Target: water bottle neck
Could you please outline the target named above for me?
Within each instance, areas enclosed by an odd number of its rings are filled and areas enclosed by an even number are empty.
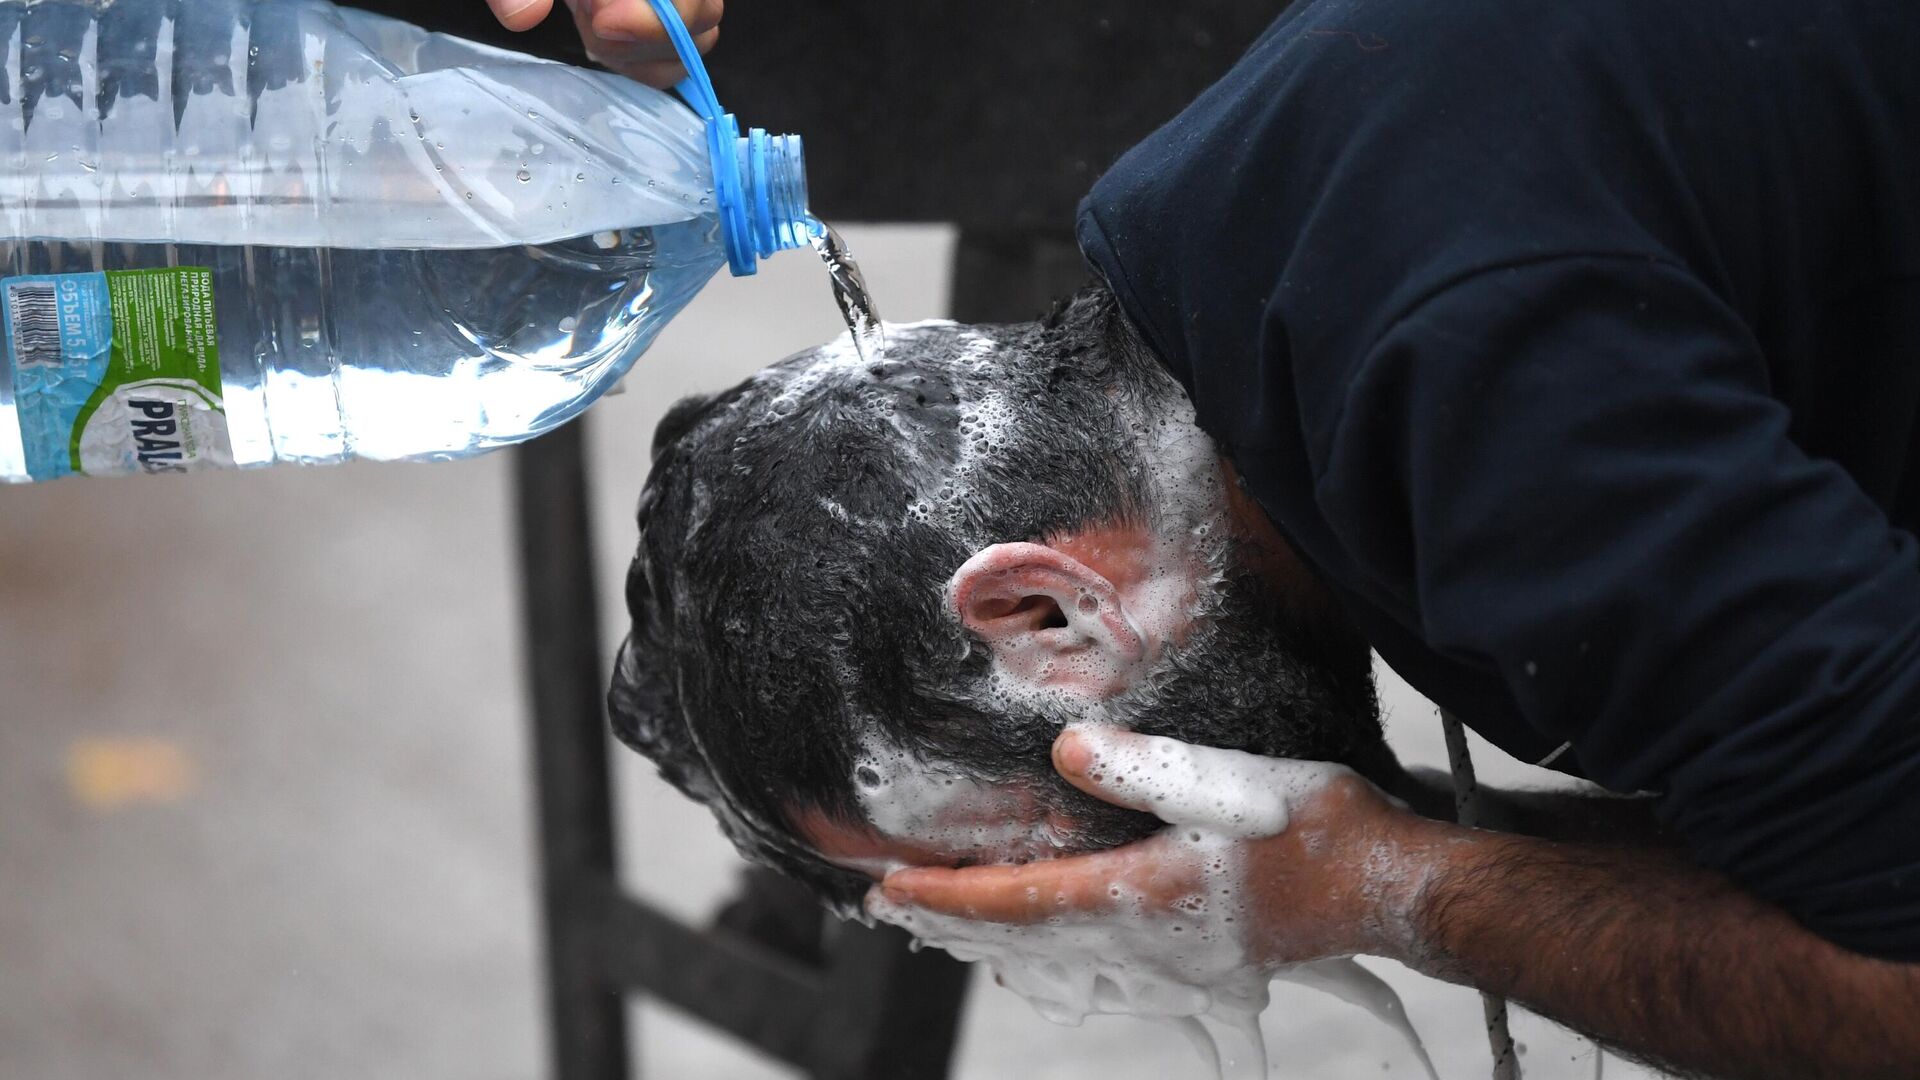
[[[736,118],[720,106],[697,46],[671,0],[649,0],[688,74],[676,89],[706,125],[707,142],[726,253],[734,276],[755,274],[759,258],[810,242],[813,228],[808,208],[802,145],[798,135],[773,136],[758,128],[742,136]]]
[[[798,136],[773,136],[761,129],[753,129],[743,137],[732,114],[722,114],[707,120],[707,139],[723,242],[733,275],[744,276],[756,273],[758,259],[811,241],[802,143]]]
[[[812,235],[802,139],[796,135],[772,135],[761,129],[752,129],[747,135],[736,139],[734,149],[740,183],[740,213],[727,216],[729,258],[738,274],[743,260],[752,273],[752,259],[810,244]]]

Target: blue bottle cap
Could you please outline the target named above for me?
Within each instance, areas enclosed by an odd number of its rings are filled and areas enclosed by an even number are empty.
[[[649,0],[689,75],[675,89],[706,124],[709,154],[714,175],[715,197],[730,268],[735,277],[756,274],[759,258],[809,243],[812,235],[805,178],[803,145],[798,135],[772,136],[757,127],[742,137],[736,117],[721,108],[697,46],[671,0]]]

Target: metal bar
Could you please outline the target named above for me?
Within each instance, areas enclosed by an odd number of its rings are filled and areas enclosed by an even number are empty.
[[[820,973],[766,948],[726,932],[695,930],[631,897],[607,887],[596,900],[602,910],[597,932],[601,976],[609,985],[642,990],[757,1047],[773,1057],[792,1063],[804,1063],[823,1015],[835,1007]]]
[[[1453,777],[1457,822],[1463,826],[1476,827],[1479,821],[1479,792],[1476,775],[1463,725],[1451,714],[1442,709],[1440,715]],[[1508,1021],[1506,1000],[1500,996],[1482,992],[1481,997],[1488,1041],[1493,1058],[1493,1080],[1520,1080],[1521,1072]]]
[[[832,1005],[827,1022],[819,1028],[807,1067],[814,1080],[944,1080],[948,1076],[972,968],[939,950],[914,950],[909,934],[890,925],[868,928],[845,923],[832,943],[826,993]]]
[[[550,1063],[554,1080],[620,1080],[628,1075],[628,1036],[624,1002],[618,990],[600,978],[597,930],[603,923],[596,899],[617,881],[613,804],[604,712],[604,679],[589,519],[583,421],[577,421],[513,452],[524,641],[532,708],[531,748],[538,822],[536,850],[544,919]]]

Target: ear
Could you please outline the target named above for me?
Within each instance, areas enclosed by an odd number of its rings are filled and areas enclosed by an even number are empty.
[[[951,578],[947,595],[963,625],[991,647],[999,670],[1017,680],[1098,700],[1125,690],[1149,654],[1148,645],[1112,580],[1053,547],[1028,542],[988,546],[970,559]]]

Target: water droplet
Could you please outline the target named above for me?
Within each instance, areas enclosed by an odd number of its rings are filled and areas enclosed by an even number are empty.
[[[531,181],[532,175],[530,171],[523,168],[516,173],[516,179],[522,183],[527,183]]]
[[[578,325],[578,320],[576,316],[570,315],[561,319],[558,325],[561,332],[569,334],[573,333]]]

